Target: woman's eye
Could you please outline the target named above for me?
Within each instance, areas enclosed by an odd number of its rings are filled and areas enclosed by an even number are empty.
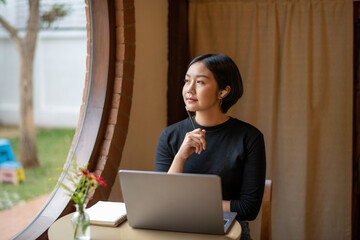
[[[204,81],[198,80],[197,83],[200,84],[204,84]]]
[[[185,84],[186,83],[190,81],[188,79],[184,79]]]

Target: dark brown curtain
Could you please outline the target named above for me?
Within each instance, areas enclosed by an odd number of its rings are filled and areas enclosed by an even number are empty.
[[[169,27],[169,53],[168,88],[168,125],[179,121],[185,118],[186,114],[184,106],[184,102],[182,97],[181,90],[184,82],[183,81],[186,71],[187,65],[189,61],[188,27],[188,0],[169,0],[169,17],[168,21]]]

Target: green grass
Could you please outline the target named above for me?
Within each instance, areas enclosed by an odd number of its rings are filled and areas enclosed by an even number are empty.
[[[38,155],[40,166],[38,167],[25,169],[25,175],[26,179],[25,182],[21,182],[16,186],[11,183],[4,182],[0,184],[0,211],[6,209],[19,203],[51,192],[56,185],[56,181],[49,181],[49,178],[53,178],[57,179],[60,175],[59,168],[62,169],[69,151],[73,137],[75,133],[75,129],[39,129],[37,132],[37,143]],[[9,138],[17,161],[19,161],[19,137]]]

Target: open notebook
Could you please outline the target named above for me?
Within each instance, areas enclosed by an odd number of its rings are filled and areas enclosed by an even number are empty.
[[[216,234],[225,234],[235,218],[236,213],[223,213],[222,208],[222,198],[220,177],[214,175],[192,174],[171,174],[155,172],[140,171],[120,170],[119,174],[121,187],[127,211],[127,217],[129,225],[134,228],[156,229],[161,230],[199,233]]]

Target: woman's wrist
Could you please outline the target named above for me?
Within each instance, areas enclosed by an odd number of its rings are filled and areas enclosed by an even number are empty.
[[[182,173],[184,164],[185,164],[187,158],[185,158],[178,154],[177,153],[172,163],[168,172],[169,173]]]
[[[231,210],[230,205],[230,201],[224,200],[222,202],[223,211],[226,212],[230,212]]]
[[[187,159],[188,158],[184,156],[178,153],[177,153],[174,158],[174,161],[176,161],[184,164]]]

